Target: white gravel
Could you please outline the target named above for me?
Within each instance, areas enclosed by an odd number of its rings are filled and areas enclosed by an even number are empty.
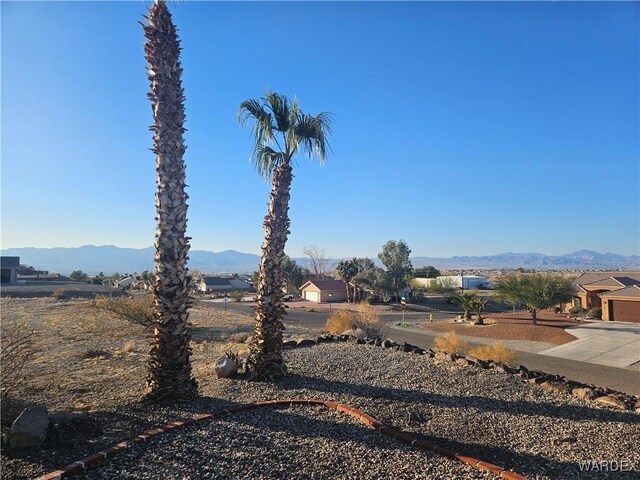
[[[614,411],[568,396],[544,392],[516,377],[473,367],[459,367],[447,362],[440,364],[426,357],[374,347],[341,343],[296,349],[286,353],[291,375],[278,384],[256,383],[243,380],[219,380],[212,391],[201,393],[206,396],[178,411],[157,410],[148,414],[156,418],[212,411],[226,405],[281,398],[313,398],[339,401],[361,409],[385,423],[413,433],[426,440],[507,468],[533,479],[555,479],[596,478],[637,479],[640,471],[639,415],[630,411]],[[83,477],[101,479],[179,479],[196,478],[301,479],[496,478],[488,474],[432,453],[412,450],[360,424],[350,417],[320,407],[295,407],[281,410],[263,409],[222,417],[164,435],[146,444],[134,447]],[[580,461],[633,461],[637,472],[585,472],[580,470]]]

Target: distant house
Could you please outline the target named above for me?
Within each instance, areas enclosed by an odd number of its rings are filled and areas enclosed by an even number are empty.
[[[252,285],[244,280],[238,278],[216,277],[205,277],[200,280],[199,286],[199,290],[204,293],[219,293],[235,291],[250,291],[253,289]]]
[[[568,312],[571,307],[578,306],[588,310],[597,307],[602,308],[602,320],[611,321],[624,321],[640,323],[640,272],[586,272],[577,277],[573,282],[576,287],[576,291],[571,302],[561,305],[564,312]]]
[[[138,281],[135,277],[129,276],[118,280],[114,282],[114,287],[117,288],[124,289],[129,288]]]
[[[302,299],[320,303],[323,302],[341,302],[347,300],[346,285],[344,281],[340,280],[309,280],[300,287]]]
[[[20,257],[14,256],[0,256],[0,266],[1,274],[0,283],[5,284],[16,284],[17,276],[17,270],[20,264]]]
[[[490,283],[486,277],[477,275],[454,275],[452,276],[439,276],[435,278],[415,278],[413,283],[426,287],[430,287],[439,284],[447,283],[454,287],[468,289],[489,288]]]

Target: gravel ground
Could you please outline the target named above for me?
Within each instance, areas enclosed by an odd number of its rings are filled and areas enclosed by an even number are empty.
[[[373,347],[339,343],[292,350],[286,353],[291,375],[277,384],[247,382],[243,379],[210,381],[201,390],[202,398],[179,409],[127,407],[110,414],[115,420],[108,438],[72,451],[76,458],[67,458],[69,452],[58,451],[60,466],[134,434],[191,413],[204,413],[232,404],[280,398],[313,398],[338,401],[359,408],[389,425],[411,432],[426,440],[507,468],[533,479],[615,478],[620,479],[638,478],[638,472],[581,472],[580,461],[631,461],[640,470],[639,415],[632,412],[614,411],[568,396],[545,392],[515,377],[469,367],[461,367],[420,356]],[[429,452],[414,451],[358,423],[350,417],[319,407],[295,407],[281,410],[265,409],[222,417],[164,435],[147,444],[136,446],[82,477],[87,479],[286,478],[490,478],[487,474]],[[29,478],[44,472],[27,457],[10,460],[12,478]],[[49,451],[46,463],[52,464]]]

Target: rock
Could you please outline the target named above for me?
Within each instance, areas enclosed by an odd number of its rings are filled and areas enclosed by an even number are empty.
[[[570,394],[571,392],[571,387],[565,383],[553,381],[545,381],[540,384],[540,388],[546,391],[557,393]]]
[[[400,345],[399,350],[400,351],[405,352],[409,352],[413,350],[414,347],[410,344],[406,344],[408,343],[404,342]]]
[[[57,411],[53,412],[48,415],[50,425],[66,425],[74,421],[77,415],[70,411],[60,410],[62,411]]]
[[[571,394],[572,392],[572,395],[578,398],[585,400],[591,400],[593,399],[595,395],[592,389],[588,388],[585,388],[579,387],[577,388],[573,388]]]
[[[238,370],[238,366],[235,362],[225,355],[223,355],[216,360],[215,365],[216,374],[218,378],[229,378],[237,374]]]
[[[513,373],[513,369],[507,365],[498,363],[494,363],[494,370],[498,371],[497,372],[506,374]]]
[[[413,353],[419,355],[424,355],[426,351],[425,350],[425,349],[419,347],[415,347],[413,350]]]
[[[519,365],[518,370],[522,373],[526,373],[530,371],[524,366],[522,365]]]
[[[626,405],[620,400],[610,395],[602,396],[595,399],[596,402],[615,408],[623,410],[627,409]]]
[[[385,339],[382,343],[382,347],[385,348],[391,348],[397,344],[390,339]]]
[[[365,339],[361,338],[356,338],[356,343],[359,344],[365,344],[368,342]]]
[[[297,347],[307,347],[316,345],[316,343],[314,340],[310,339],[302,339],[297,342]]]
[[[443,352],[436,352],[434,356],[436,360],[444,360],[447,356],[447,354]]]
[[[282,347],[285,349],[295,348],[298,344],[298,342],[294,340],[283,341]]]
[[[359,338],[363,339],[366,338],[366,333],[361,329],[358,328],[354,329],[350,329],[343,332],[342,331],[342,335],[347,335],[351,337]]]
[[[25,447],[39,446],[45,441],[49,425],[49,419],[46,409],[40,406],[32,406],[24,409],[12,425],[9,440],[10,447],[14,448]]]
[[[454,362],[456,360],[457,356],[455,354],[451,353],[447,353],[445,356],[446,359],[452,362]]]
[[[461,366],[467,366],[471,365],[471,362],[465,358],[461,357],[461,358],[456,359],[456,364],[460,365]]]
[[[330,334],[323,334],[319,336],[318,336],[316,340],[317,343],[327,343],[335,341],[334,336]]]
[[[544,377],[540,376],[532,376],[528,378],[527,377],[527,382],[534,384],[540,384],[544,382],[545,381]]]

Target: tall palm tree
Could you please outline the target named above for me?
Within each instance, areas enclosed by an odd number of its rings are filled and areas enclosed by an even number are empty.
[[[355,276],[359,273],[358,268],[357,260],[358,259],[354,258],[350,260],[342,260],[337,263],[335,268],[336,272],[345,283],[346,287],[347,303],[349,303],[351,297],[355,300],[355,285],[353,297],[351,293],[350,284]]]
[[[259,174],[266,180],[271,179],[272,185],[268,210],[263,223],[265,233],[259,270],[260,279],[258,284],[255,329],[247,365],[253,377],[259,380],[277,379],[287,374],[281,351],[283,325],[282,320],[286,313],[282,301],[284,249],[289,232],[288,208],[292,178],[292,160],[301,148],[310,158],[316,157],[321,164],[325,162],[329,148],[327,137],[331,132],[329,114],[321,113],[315,116],[307,115],[300,110],[297,100],[292,101],[284,95],[268,91],[259,100],[251,99],[241,102],[238,118],[241,127],[249,120],[253,121],[253,134],[255,142],[252,159]]]
[[[192,374],[190,359],[189,332],[187,327],[188,311],[190,306],[187,261],[190,246],[186,235],[187,209],[185,186],[184,141],[184,92],[181,81],[180,44],[174,24],[164,1],[156,0],[149,10],[148,24],[143,26],[146,39],[145,49],[150,85],[149,98],[152,102],[154,141],[153,151],[156,155],[157,189],[155,200],[157,216],[155,247],[155,282],[152,287],[155,298],[155,320],[152,326],[153,333],[148,363],[147,384],[149,388],[148,398],[156,400],[189,398],[197,393],[197,384]]]

